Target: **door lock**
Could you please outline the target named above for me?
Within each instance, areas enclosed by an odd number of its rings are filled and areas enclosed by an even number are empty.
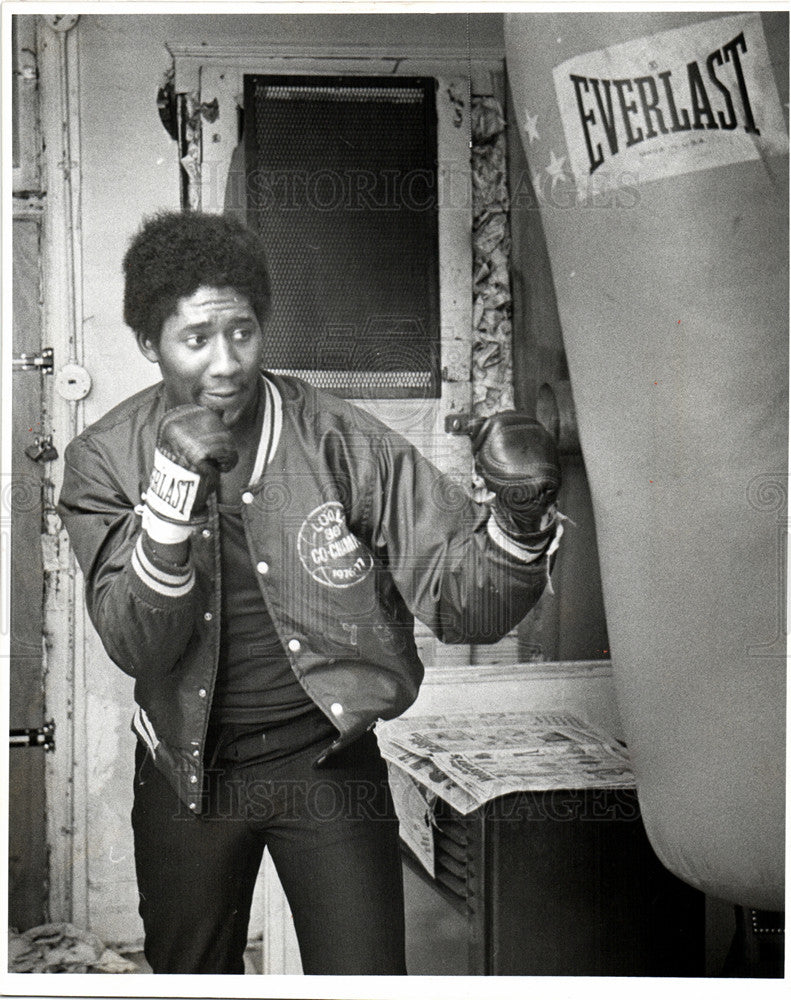
[[[41,438],[37,436],[31,444],[24,450],[27,457],[34,461],[43,463],[53,461],[58,458],[58,450],[53,446],[52,436],[50,435]]]

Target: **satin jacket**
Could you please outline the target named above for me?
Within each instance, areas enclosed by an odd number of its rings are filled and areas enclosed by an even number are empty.
[[[361,409],[295,379],[266,374],[261,377],[267,405],[253,473],[243,497],[242,513],[249,552],[266,604],[299,684],[339,730],[337,739],[319,761],[383,719],[399,716],[415,699],[424,673],[412,635],[415,616],[445,643],[495,642],[515,626],[539,598],[548,577],[547,555],[538,559],[500,533],[486,505],[478,504],[399,435]],[[142,498],[149,481],[158,423],[165,410],[162,382],[129,398],[76,437],[66,449],[64,479],[58,509],[84,576],[87,610],[110,658],[136,681],[134,728],[188,809],[199,814],[203,807],[204,748],[220,649],[221,590],[218,515],[211,497],[208,521],[192,533],[188,565],[166,573],[150,562],[141,543]]]

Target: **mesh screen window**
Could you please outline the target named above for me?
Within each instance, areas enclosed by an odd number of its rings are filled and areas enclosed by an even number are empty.
[[[267,326],[266,368],[292,374],[344,396],[372,398],[439,397],[439,308],[436,120],[433,79],[413,78],[317,77],[254,75],[245,77],[245,154],[248,223],[261,234],[268,249],[273,289],[273,311]]]

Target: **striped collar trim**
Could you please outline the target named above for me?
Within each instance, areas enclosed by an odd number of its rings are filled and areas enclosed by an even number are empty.
[[[282,411],[282,398],[280,392],[271,380],[262,374],[263,389],[265,396],[265,408],[262,429],[253,470],[248,485],[252,486],[260,480],[266,467],[271,461],[277,449],[281,437],[283,416]]]

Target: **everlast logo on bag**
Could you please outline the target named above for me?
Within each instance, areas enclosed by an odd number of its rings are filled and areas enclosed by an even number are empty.
[[[757,12],[715,17],[575,55],[554,66],[552,74],[566,145],[568,168],[561,163],[565,175],[571,174],[578,193],[594,180],[603,190],[648,183],[665,178],[783,155],[788,153],[788,133],[776,82],[777,70],[765,39],[763,16]],[[545,126],[540,136],[551,136],[550,146],[533,152],[553,164],[558,160],[558,135]]]
[[[747,84],[739,56],[748,52],[744,34],[740,33],[733,40],[709,53],[702,68],[698,61],[688,62],[686,79],[674,77],[670,69],[625,79],[602,79],[569,74],[573,85],[589,157],[591,174],[604,163],[607,156],[616,156],[620,150],[667,134],[707,129],[735,130],[742,127],[746,133],[761,134],[754,117]]]

